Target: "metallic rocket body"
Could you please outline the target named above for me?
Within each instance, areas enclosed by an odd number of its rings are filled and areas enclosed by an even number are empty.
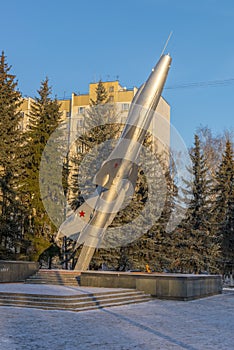
[[[137,158],[144,140],[146,133],[149,128],[153,115],[157,107],[168,73],[172,58],[168,55],[163,55],[153,69],[148,79],[140,88],[134,98],[131,105],[126,123],[119,140],[115,148],[108,158],[103,164],[101,168],[94,178],[94,183],[103,187],[108,188],[112,185],[113,179],[117,177],[122,178],[127,178],[129,174],[128,172],[132,165],[126,166],[113,168],[113,163],[118,159],[128,160],[131,164],[137,162]],[[110,164],[107,170],[108,161]],[[108,183],[106,180],[108,174]]]
[[[134,192],[138,168],[138,156],[148,129],[157,106],[166,80],[172,59],[169,55],[162,55],[145,83],[140,87],[131,104],[126,123],[118,142],[116,146],[95,176],[93,181],[97,186],[95,193],[84,203],[61,225],[58,236],[69,236],[77,239],[76,247],[84,242],[83,250],[87,252],[88,247],[92,248],[88,256],[81,253],[76,268],[83,270],[87,269],[95,248],[99,246],[107,228],[111,223],[127,197],[131,197]]]

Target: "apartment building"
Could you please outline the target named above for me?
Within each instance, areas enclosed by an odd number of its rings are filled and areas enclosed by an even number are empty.
[[[99,82],[89,83],[89,91],[85,94],[72,93],[71,97],[67,99],[59,99],[61,113],[62,113],[62,120],[69,120],[71,129],[74,133],[75,130],[79,131],[84,126],[86,112],[90,107],[91,100],[96,100],[96,90]],[[119,118],[119,122],[124,123],[126,119],[131,102],[138,89],[135,87],[131,89],[121,86],[118,80],[113,81],[108,81],[102,82],[107,93],[110,102],[114,104]],[[150,129],[158,139],[157,146],[157,150],[165,150],[170,143],[170,106],[165,99],[161,97],[156,111],[158,114],[159,118],[154,118],[151,124]],[[20,127],[24,130],[27,128],[32,103],[34,99],[30,98],[24,98],[21,108],[22,118],[22,123]]]

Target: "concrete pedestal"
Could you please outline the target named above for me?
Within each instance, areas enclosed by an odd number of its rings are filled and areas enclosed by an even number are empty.
[[[39,264],[36,262],[15,261],[10,261],[0,260],[0,283],[3,282],[14,282],[23,281],[28,277],[36,272],[39,268]]]
[[[98,271],[86,271],[81,273],[80,280],[81,286],[115,288],[130,288],[139,290],[151,295],[162,299],[185,300],[190,300],[194,299],[222,293],[222,280],[220,275],[205,275],[156,273],[142,273]]]

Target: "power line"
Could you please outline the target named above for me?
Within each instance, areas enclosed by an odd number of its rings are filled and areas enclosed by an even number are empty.
[[[194,88],[216,87],[221,86],[228,86],[234,83],[234,78],[229,78],[227,79],[218,80],[204,81],[196,82],[182,83],[174,85],[169,86],[164,88],[164,89],[168,90]],[[61,100],[70,99],[69,95],[64,96],[62,97],[58,97],[58,100]],[[132,89],[134,88],[129,88]]]
[[[175,89],[192,88],[196,88],[209,87],[226,86],[230,85],[234,83],[234,78],[231,78],[227,79],[218,80],[208,81],[203,81],[199,82],[183,83],[166,87],[164,88],[167,89]]]

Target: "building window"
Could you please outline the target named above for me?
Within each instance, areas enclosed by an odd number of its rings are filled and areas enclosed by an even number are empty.
[[[109,102],[113,102],[114,101],[114,97],[113,96],[109,96]]]
[[[78,114],[84,114],[85,110],[85,107],[78,107]]]
[[[66,117],[69,118],[70,116],[70,112],[66,112]]]
[[[114,92],[114,86],[110,86],[109,89],[110,94],[112,92]]]
[[[129,104],[127,103],[123,103],[122,106],[122,111],[126,111],[129,110]]]
[[[81,128],[82,126],[83,128],[83,119],[77,119],[77,129]]]

